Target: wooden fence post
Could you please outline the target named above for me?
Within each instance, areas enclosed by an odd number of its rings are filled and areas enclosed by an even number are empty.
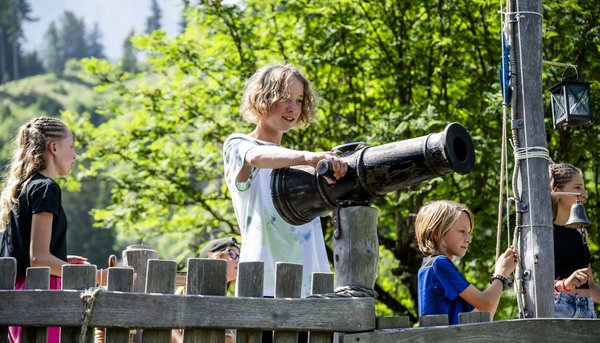
[[[12,257],[0,257],[0,290],[9,290],[14,289],[16,278],[16,259]],[[8,326],[0,326],[0,343],[8,343]]]
[[[260,261],[254,261],[250,262],[240,262],[238,266],[238,274],[236,288],[236,296],[243,297],[253,297],[262,298],[264,293],[264,262]],[[258,343],[262,342],[262,330],[237,330],[236,339],[236,343]]]
[[[472,311],[470,312],[462,312],[458,314],[458,323],[461,324],[477,323],[484,322],[489,322],[490,320],[490,315],[489,311]]]
[[[277,262],[276,267],[275,298],[301,298],[303,266],[300,264]],[[298,343],[298,331],[287,331],[275,330],[273,334],[273,342],[282,343]]]
[[[123,260],[123,265],[133,267],[134,271],[136,275],[134,281],[133,292],[144,293],[146,286],[146,280],[148,260],[153,259],[157,259],[158,255],[156,251],[145,245],[130,245],[122,252]]]
[[[448,316],[447,314],[442,314],[438,315],[429,315],[421,316],[419,319],[419,325],[420,327],[441,326],[445,326],[449,325],[449,321]]]
[[[377,209],[367,206],[351,206],[349,207],[340,207],[337,217],[338,222],[334,234],[334,265],[336,273],[335,278],[335,288],[346,286],[357,286],[369,289],[373,289],[377,275],[377,266],[379,254],[377,228]]]
[[[97,270],[95,265],[82,265],[68,264],[62,266],[62,290],[79,290],[83,291],[96,286],[96,272]],[[61,328],[61,343],[93,343],[94,333],[93,327],[87,328],[84,342],[78,342],[81,334],[81,328],[70,327],[64,328]]]
[[[125,267],[121,268],[117,267],[112,267],[108,269],[108,280],[107,287],[108,291],[112,291],[131,292],[133,288],[133,269]],[[129,342],[130,329],[113,329],[109,328],[105,330],[105,343],[110,343]]]
[[[188,261],[187,287],[187,293],[192,294],[221,296],[226,296],[227,286],[227,262],[221,259],[189,258]],[[184,343],[200,342],[213,343],[221,343],[225,342],[225,332],[221,329],[186,329],[184,332]],[[225,310],[220,308],[212,310],[220,311]]]
[[[128,266],[133,268],[135,274],[133,284],[133,292],[144,293],[146,285],[146,280],[148,260],[158,258],[157,252],[147,245],[139,244],[141,245],[129,245],[122,253],[123,266]],[[142,330],[137,328],[133,340],[136,343],[140,343]]]
[[[333,285],[334,283],[334,275],[331,273],[313,273],[312,278],[312,283],[311,294],[321,294],[332,293],[334,289]],[[309,343],[331,343],[333,338],[332,333],[324,332],[309,332],[308,337]]]
[[[49,289],[50,283],[50,267],[29,267],[26,271],[26,289],[36,289],[45,290]],[[22,336],[21,340],[24,342],[47,342],[48,336],[48,327],[22,327]]]
[[[147,266],[147,279],[145,292],[150,293],[173,294],[175,289],[175,282],[177,263],[173,261],[150,259]],[[142,332],[142,342],[147,343],[168,343],[171,341],[172,329],[147,329]],[[158,315],[155,313],[153,314],[145,314],[148,315]]]

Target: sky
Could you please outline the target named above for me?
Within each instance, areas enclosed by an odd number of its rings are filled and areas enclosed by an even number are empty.
[[[32,10],[30,16],[38,19],[36,22],[24,22],[25,41],[23,43],[24,52],[41,51],[44,45],[44,36],[51,22],[59,23],[59,18],[64,11],[72,11],[77,18],[83,18],[87,29],[91,30],[96,22],[99,26],[102,36],[101,41],[108,59],[114,62],[122,57],[122,50],[123,42],[132,30],[138,33],[144,32],[146,25],[146,21],[151,11],[151,0],[29,0]],[[162,11],[161,25],[168,35],[174,35],[178,32],[183,7],[182,0],[156,0]]]

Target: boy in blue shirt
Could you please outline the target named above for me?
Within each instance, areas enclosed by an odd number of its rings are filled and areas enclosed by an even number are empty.
[[[495,271],[490,280],[490,286],[484,291],[479,290],[468,282],[452,261],[456,257],[464,257],[471,240],[471,233],[474,226],[473,214],[465,205],[450,201],[442,200],[430,203],[422,207],[417,214],[415,225],[415,230],[420,251],[425,255],[423,263],[418,275],[418,300],[419,316],[442,314],[447,314],[451,325],[458,324],[458,313],[476,310],[490,312],[490,319],[493,319],[501,294],[508,282],[508,277],[514,270],[518,262],[518,253],[511,245],[500,257],[495,266]]]

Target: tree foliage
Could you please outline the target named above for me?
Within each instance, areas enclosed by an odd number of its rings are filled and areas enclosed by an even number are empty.
[[[49,71],[60,76],[63,72],[68,60],[73,59],[78,60],[87,57],[105,58],[104,52],[104,48],[101,42],[102,35],[97,23],[90,29],[86,27],[83,18],[78,18],[73,12],[65,11],[60,17],[58,23],[51,22],[45,35],[46,41],[44,49],[44,60]]]
[[[23,30],[23,24],[27,21],[34,21],[34,18],[30,17],[31,9],[29,2],[25,0],[0,0],[0,84],[13,80],[19,79],[23,74],[30,75],[30,72],[24,72],[29,65],[22,66],[22,55],[21,42],[24,37]],[[35,57],[29,54],[28,58]],[[30,63],[32,61],[24,61]]]
[[[162,11],[156,0],[152,0],[151,5],[151,15],[147,18],[146,23],[146,28],[145,32],[148,33],[152,33],[152,32],[160,29],[161,27],[161,23]]]
[[[376,289],[379,294],[378,313],[408,315],[416,322],[416,274],[421,262],[413,232],[414,215],[423,204],[434,199],[450,199],[466,203],[475,212],[477,229],[468,255],[459,261],[469,280],[480,288],[486,287],[493,268],[493,253],[496,242],[502,119],[503,113],[496,70],[501,61],[499,3],[485,0],[420,2],[410,1],[276,1],[249,0],[235,5],[217,0],[204,0],[190,5],[186,15],[186,31],[170,39],[160,30],[132,39],[137,48],[147,53],[149,74],[131,74],[103,60],[89,59],[83,64],[97,79],[96,91],[117,94],[119,99],[106,102],[98,111],[104,116],[104,123],[96,127],[76,113],[65,113],[85,150],[82,157],[86,162],[81,175],[104,178],[112,185],[112,204],[93,212],[99,226],[116,228],[119,233],[139,241],[168,235],[179,238],[175,257],[180,261],[195,254],[208,236],[239,233],[228,194],[222,178],[221,144],[229,133],[252,130],[241,118],[238,108],[243,81],[264,63],[291,63],[301,67],[320,93],[322,101],[315,124],[285,136],[283,145],[296,149],[325,150],[350,141],[363,141],[372,146],[440,132],[449,122],[459,122],[468,129],[476,145],[476,168],[468,175],[449,174],[385,196],[372,204],[379,210],[380,265]],[[598,75],[598,52],[597,6],[579,1],[545,4],[544,11],[567,15],[545,17],[545,59],[581,61],[580,77]],[[576,139],[572,130],[552,130],[549,125],[549,146],[557,158],[578,164],[589,172],[597,186],[597,166],[593,160],[596,149],[560,150],[567,144],[574,149],[587,146],[599,135],[594,127]],[[505,299],[496,318],[515,318],[517,309],[515,299]],[[325,219],[327,244],[331,246],[331,219]],[[567,27],[569,16],[589,30]],[[507,246],[509,237],[502,233],[501,244]],[[591,216],[599,216],[594,201]],[[550,79],[553,72],[545,74],[545,84]]]

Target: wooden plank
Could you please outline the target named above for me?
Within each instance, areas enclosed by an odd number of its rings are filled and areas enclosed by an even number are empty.
[[[275,288],[274,292],[275,298],[300,298],[302,290],[302,284],[303,266],[300,264],[277,262],[276,265],[276,273]],[[282,343],[298,343],[298,331],[284,330],[275,330],[273,333],[273,342]]]
[[[146,288],[146,280],[148,260],[153,259],[157,259],[158,255],[156,251],[145,245],[130,245],[122,252],[123,266],[133,267],[136,275],[134,282],[133,292],[143,293]]]
[[[191,258],[188,261],[188,273],[187,284],[188,294],[197,294],[206,295],[225,296],[227,289],[227,261],[219,259]],[[202,342],[209,343],[225,343],[225,331],[222,329],[206,329],[202,330],[196,329],[188,329],[184,331],[184,343]]]
[[[553,318],[551,319],[524,319],[504,321],[496,321],[483,323],[455,325],[395,330],[391,329],[371,332],[346,334],[341,336],[341,343],[389,343],[412,342],[471,342],[475,343],[482,342],[553,342],[557,341],[580,342],[597,342],[600,335],[600,326],[597,319],[573,319]]]
[[[10,290],[14,289],[16,278],[16,259],[12,257],[0,257],[0,290]],[[0,343],[8,343],[8,326],[0,325]]]
[[[96,286],[96,272],[97,270],[95,265],[63,265],[62,270],[62,286],[63,290],[84,290],[92,288]],[[78,327],[65,327],[61,328],[61,343],[93,343],[94,334],[94,330],[92,325],[82,326],[81,318]],[[82,318],[84,314],[86,305],[83,300],[79,300],[81,301],[80,309]],[[81,340],[82,330],[85,330],[85,337]],[[52,316],[56,315],[55,312]]]
[[[240,297],[253,297],[262,298],[264,290],[264,263],[261,261],[254,261],[250,262],[240,262],[238,266],[238,274],[236,288],[236,295]],[[262,331],[258,330],[237,330],[236,337],[237,343],[262,343]]]
[[[448,316],[449,315],[443,314],[439,315],[429,315],[421,316],[419,319],[419,326],[421,327],[440,326],[449,325],[449,321]]]
[[[134,279],[133,291],[139,293],[144,293],[146,288],[147,271],[148,261],[151,259],[157,259],[158,253],[150,247],[146,245],[141,244],[139,245],[133,245],[129,246],[122,252],[123,266],[132,267],[136,276]],[[136,331],[132,340],[136,343],[141,343],[141,338],[142,332],[141,329]]]
[[[311,295],[319,294],[333,293],[334,287],[334,275],[331,273],[313,273],[312,278],[312,282]],[[308,339],[309,343],[328,343],[332,342],[333,337],[332,333],[324,332],[308,332]]]
[[[174,328],[178,327],[213,328],[272,329],[320,331],[334,331],[355,332],[375,329],[374,298],[340,298],[322,299],[314,298],[292,299],[277,299],[205,296],[197,295],[171,295],[111,292],[105,291],[97,294],[92,318],[90,324],[94,326],[128,328],[132,327],[151,328]],[[11,325],[16,324],[37,325],[80,326],[84,306],[79,291],[12,291],[0,290],[0,325]],[[236,316],[231,316],[231,311],[214,311],[222,308],[236,308]],[[173,313],[178,315],[164,316],[157,316],[156,313]]]
[[[469,312],[465,312],[459,313],[458,318],[459,325],[460,324],[464,324],[484,322],[489,322],[490,320],[490,313],[487,311],[473,311]]]
[[[133,268],[122,268],[112,267],[108,269],[108,279],[107,288],[109,291],[130,292],[133,290]],[[129,341],[130,329],[110,329],[105,329],[105,343],[125,343]]]
[[[335,280],[335,288],[346,286],[357,286],[369,289],[373,289],[377,275],[377,267],[379,254],[377,228],[377,222],[378,210],[372,207],[366,206],[349,206],[339,208],[339,214],[336,219],[339,221],[338,228],[338,235],[334,237],[334,265],[336,273]]]
[[[175,281],[177,266],[176,261],[148,259],[146,287],[145,292],[148,293],[173,294],[175,289]],[[142,332],[142,343],[170,343],[171,339],[171,329],[151,328],[153,329],[147,329]],[[164,317],[158,314],[165,314],[164,310],[153,314],[155,316],[159,318]]]
[[[16,259],[12,257],[0,257],[0,290],[9,289],[14,289],[16,278]]]
[[[48,290],[50,285],[50,267],[29,267],[26,271],[26,289],[35,289]],[[48,327],[32,327],[22,326],[22,336],[21,340],[24,342],[43,343],[47,342],[48,336]]]

